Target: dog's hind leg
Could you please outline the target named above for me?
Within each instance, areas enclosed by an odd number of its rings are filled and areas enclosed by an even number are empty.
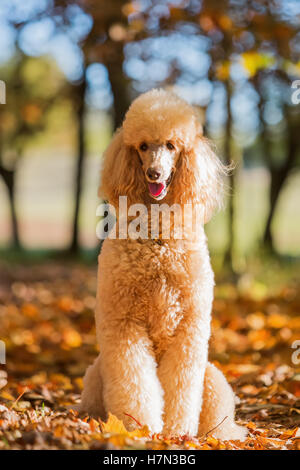
[[[102,419],[102,420],[106,418],[106,414],[103,402],[102,381],[100,374],[99,360],[100,356],[98,356],[92,365],[88,367],[85,375],[83,380],[84,386],[81,397],[81,403],[75,409],[80,413],[84,412],[93,417]]]
[[[221,440],[244,440],[247,433],[247,429],[236,424],[234,419],[235,409],[234,394],[232,389],[222,372],[212,364],[208,363],[205,372],[204,387],[202,409],[200,415],[200,421],[198,431],[198,436],[203,436],[208,433]]]

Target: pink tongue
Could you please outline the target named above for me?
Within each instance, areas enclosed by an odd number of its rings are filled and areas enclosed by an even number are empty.
[[[165,187],[163,183],[148,183],[149,185],[149,190],[152,196],[156,197],[160,195],[164,189]]]

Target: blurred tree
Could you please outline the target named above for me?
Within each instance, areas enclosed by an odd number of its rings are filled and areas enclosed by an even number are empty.
[[[291,91],[290,85],[292,78],[283,70],[261,70],[254,76],[253,81],[260,98],[259,101],[259,110],[263,148],[263,153],[270,175],[269,207],[263,237],[263,241],[266,248],[273,253],[276,251],[273,238],[272,229],[272,224],[278,201],[282,190],[291,173],[300,166],[300,145],[299,141],[300,125],[300,107],[293,105],[290,99]],[[274,114],[282,112],[280,121],[271,122],[267,114],[268,106],[274,101],[274,97],[268,96],[269,92],[268,83],[271,77],[281,92],[281,97],[274,109]]]
[[[129,104],[129,99],[126,80],[122,69],[124,57],[123,52],[123,46],[126,34],[127,20],[126,16],[122,13],[122,7],[125,2],[121,0],[116,0],[112,2],[89,0],[79,1],[77,5],[83,8],[84,12],[93,18],[93,24],[91,29],[87,36],[81,41],[80,46],[83,52],[83,77],[78,86],[77,92],[74,93],[75,100],[74,102],[78,125],[77,161],[76,168],[75,193],[75,206],[73,220],[72,240],[71,241],[70,250],[73,254],[79,250],[79,222],[80,206],[82,187],[82,175],[84,163],[84,158],[86,153],[85,146],[84,119],[85,117],[85,94],[87,86],[86,79],[86,70],[89,65],[96,62],[100,62],[107,66],[114,99],[114,108],[113,112],[114,120],[114,130],[121,125],[123,118]]]
[[[10,21],[14,26],[17,33],[15,39],[18,43],[23,31],[30,25],[41,24],[44,20],[51,21],[52,37],[60,36],[68,38],[71,44],[76,44],[78,56],[81,61],[81,76],[71,81],[68,95],[73,101],[73,107],[77,124],[77,150],[74,189],[74,209],[72,225],[72,235],[69,249],[73,254],[79,250],[79,220],[82,185],[82,177],[86,152],[84,123],[86,111],[87,69],[89,65],[99,62],[107,67],[110,82],[114,100],[113,115],[114,128],[119,126],[129,105],[128,81],[123,72],[124,54],[123,50],[125,42],[131,39],[135,35],[134,28],[129,32],[128,16],[131,12],[126,8],[127,2],[123,0],[114,0],[110,2],[103,0],[54,0],[50,3],[45,3],[44,7],[36,5],[29,8],[30,14],[24,15],[16,13],[16,17],[11,11]],[[34,37],[30,41],[34,46]],[[6,182],[10,178],[6,177]]]
[[[208,24],[218,25],[222,39],[218,39],[216,48],[212,47],[212,62],[217,65],[217,78],[225,81],[226,85],[228,100],[230,100],[230,88],[228,84],[233,66],[237,63],[237,54],[241,57],[243,66],[248,75],[248,79],[254,81],[259,98],[259,110],[260,124],[263,131],[262,135],[264,146],[265,163],[270,172],[271,180],[269,198],[270,203],[263,240],[266,246],[274,250],[271,226],[277,203],[281,191],[287,178],[297,161],[297,141],[296,137],[299,123],[295,112],[291,113],[290,93],[285,89],[290,87],[294,76],[287,73],[287,62],[296,59],[293,48],[293,40],[299,31],[292,17],[283,16],[279,5],[273,7],[266,2],[223,1],[214,6],[215,11],[211,12],[212,2],[206,2],[202,10],[205,18],[209,18]],[[264,111],[263,98],[264,83],[259,83],[267,77],[273,81],[277,78],[281,81],[281,89],[286,98],[283,107],[283,118],[286,124],[285,144],[281,162],[273,158],[266,125],[263,115]],[[229,209],[230,217],[230,237],[232,241],[226,254],[228,260],[232,260],[233,254],[233,243],[234,205],[232,197]],[[227,139],[230,139],[230,104],[227,108],[227,127],[226,131]],[[230,155],[230,146],[227,142],[225,155]],[[221,60],[220,66],[218,66],[218,55]],[[235,179],[231,178],[231,187]],[[210,6],[205,9],[206,4]]]
[[[168,18],[163,17],[161,21],[162,27],[168,30],[176,27],[181,24],[192,23],[197,25],[199,35],[204,35],[209,38],[209,47],[208,52],[210,56],[210,67],[208,71],[208,77],[214,86],[219,82],[224,83],[226,114],[226,119],[224,124],[223,143],[223,149],[224,161],[228,166],[232,165],[235,159],[233,150],[232,139],[232,128],[233,124],[232,111],[232,96],[235,84],[231,77],[231,68],[232,62],[237,51],[237,37],[241,32],[243,26],[241,23],[240,13],[238,9],[241,2],[231,2],[228,0],[210,0],[201,2],[183,2],[179,6],[173,7],[171,2]],[[229,176],[230,196],[228,202],[228,244],[224,256],[225,263],[230,270],[234,270],[233,262],[235,239],[234,225],[235,211],[234,197],[235,175],[232,171]],[[240,46],[239,51],[243,50]]]
[[[8,65],[1,70],[1,75],[8,84],[7,90],[6,105],[0,107],[0,173],[7,189],[10,207],[13,246],[17,249],[21,247],[18,225],[18,220],[15,201],[15,187],[16,175],[19,163],[26,150],[28,144],[37,133],[41,132],[46,128],[48,112],[51,110],[62,84],[62,77],[54,65],[45,60],[29,58],[19,50]],[[50,86],[44,87],[46,79]]]
[[[299,32],[299,22],[290,9],[284,9],[284,1],[270,2],[251,0],[204,0],[196,1],[168,2],[168,9],[164,8],[166,2],[158,1],[151,5],[148,12],[149,19],[153,8],[157,10],[160,3],[159,27],[155,30],[158,35],[186,28],[186,24],[192,24],[198,28],[198,33],[209,39],[208,52],[211,58],[211,63],[208,76],[212,84],[220,82],[224,84],[226,95],[226,121],[224,125],[224,141],[223,150],[225,162],[229,163],[234,160],[232,140],[232,97],[237,86],[246,78],[236,67],[241,63],[250,82],[263,71],[272,77],[277,74],[285,75],[284,81],[290,86],[294,75],[288,72],[296,69],[294,65],[299,59],[299,50],[296,39]],[[280,192],[288,176],[297,163],[297,138],[299,122],[295,112],[286,102],[284,109],[284,119],[286,126],[284,156],[279,164],[271,157],[268,132],[263,131],[262,137],[265,147],[265,163],[269,169],[271,177],[270,192],[270,206],[264,236],[264,243],[273,248],[271,226]],[[234,253],[234,221],[235,217],[234,192],[235,178],[233,174],[229,177],[232,196],[229,200],[228,246],[225,255],[225,261],[232,269]],[[266,129],[263,117],[263,104],[260,103],[260,118],[262,129]],[[262,86],[256,83],[256,89],[261,101]]]
[[[70,250],[73,254],[79,250],[79,219],[82,188],[82,177],[86,152],[84,127],[85,113],[85,101],[87,85],[86,73],[89,65],[99,62],[107,67],[110,82],[114,101],[113,114],[114,129],[120,126],[130,102],[128,87],[128,80],[123,72],[124,50],[123,52],[125,42],[132,39],[134,33],[130,29],[127,16],[129,12],[125,8],[128,3],[123,0],[116,0],[109,2],[102,0],[75,0],[67,3],[63,0],[56,0],[53,4],[52,11],[46,11],[54,18],[61,17],[62,23],[58,21],[58,27],[71,28],[73,19],[70,8],[89,16],[92,20],[92,25],[88,33],[80,39],[78,44],[83,52],[82,69],[82,76],[78,83],[73,85],[71,93],[73,99],[78,129],[77,148],[77,155],[74,198],[75,202],[74,206],[73,225]]]
[[[125,74],[123,69],[124,57],[124,44],[134,39],[139,31],[134,29],[128,20],[128,16],[134,7],[132,3],[121,0],[116,0],[109,2],[102,0],[78,0],[78,4],[83,8],[85,12],[93,18],[93,24],[89,33],[84,39],[81,44],[82,50],[84,55],[86,68],[92,63],[99,62],[106,66],[108,73],[114,101],[113,114],[114,129],[120,126],[130,103],[130,92],[128,88],[129,81]]]
[[[268,150],[264,154],[271,175],[270,196],[270,212],[267,218],[264,240],[267,244],[272,245],[271,225],[279,195],[286,179],[297,161],[296,139],[298,126],[294,111],[286,102],[282,107],[286,132],[283,137],[286,143],[281,159],[276,158],[271,137],[273,126],[264,119],[265,105],[268,101],[264,91],[267,76],[273,78],[276,74],[284,72],[287,81],[291,81],[293,66],[299,59],[297,52],[298,23],[293,11],[294,6],[284,7],[284,1],[268,2],[261,0],[182,0],[147,0],[135,1],[113,0],[109,2],[102,0],[53,0],[44,11],[39,10],[37,17],[16,24],[19,30],[29,21],[52,18],[57,33],[66,34],[78,47],[82,57],[81,76],[70,88],[78,128],[76,169],[74,199],[73,235],[70,248],[73,253],[79,249],[79,230],[78,225],[85,152],[85,133],[84,126],[86,110],[87,70],[91,64],[102,63],[107,69],[114,101],[113,112],[114,129],[119,126],[134,94],[155,85],[178,84],[184,80],[190,85],[198,80],[197,76],[192,77],[188,54],[183,58],[176,55],[176,50],[163,55],[158,42],[151,52],[151,40],[179,36],[192,42],[195,37],[203,40],[200,47],[210,59],[207,77],[212,89],[211,101],[205,104],[208,114],[215,95],[221,88],[224,93],[225,120],[222,124],[222,145],[224,160],[228,163],[236,159],[237,142],[235,128],[239,123],[233,111],[233,104],[237,88],[253,84],[259,96],[259,112],[263,143]],[[133,56],[142,50],[140,59],[146,62],[152,54],[154,58],[161,58],[159,67],[163,69],[164,61],[168,62],[165,73],[157,74],[153,68],[134,83],[133,75],[124,71],[130,49]],[[228,267],[233,267],[236,234],[234,229],[235,211],[234,197],[229,198],[228,243],[225,258]],[[231,193],[234,194],[235,177],[233,173],[230,177]],[[90,18],[90,27],[82,27]],[[138,47],[131,49],[127,47],[130,43]],[[213,126],[208,122],[207,128],[211,130]]]
[[[82,178],[84,162],[84,158],[86,154],[85,147],[85,113],[86,105],[85,101],[87,84],[86,83],[86,70],[84,70],[84,75],[80,83],[72,86],[70,90],[70,94],[75,112],[77,125],[77,145],[76,143],[77,152],[76,169],[74,185],[74,211],[72,221],[72,233],[69,251],[73,254],[77,252],[79,248],[79,221],[80,205],[82,190]]]

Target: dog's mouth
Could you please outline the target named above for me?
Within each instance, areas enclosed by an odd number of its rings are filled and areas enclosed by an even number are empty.
[[[148,186],[149,192],[152,198],[159,200],[165,197],[166,194],[168,190],[168,188],[173,178],[174,172],[173,170],[170,175],[166,181],[157,183],[152,182],[148,182]]]

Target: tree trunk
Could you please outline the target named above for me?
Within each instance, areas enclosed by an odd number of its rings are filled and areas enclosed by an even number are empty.
[[[298,147],[298,141],[299,127],[294,125],[287,112],[286,116],[288,123],[288,144],[287,157],[284,163],[278,168],[270,167],[270,173],[271,177],[269,201],[270,201],[269,210],[263,238],[264,245],[272,252],[275,252],[273,237],[271,228],[274,216],[281,191],[291,171],[294,167],[297,155]]]
[[[125,76],[123,71],[124,55],[123,48],[123,44],[121,44],[116,46],[115,53],[112,55],[111,60],[107,61],[106,65],[108,70],[109,78],[111,86],[114,99],[114,130],[121,126],[126,112],[130,104],[128,93],[128,81]]]
[[[20,249],[21,245],[20,242],[19,233],[18,222],[15,203],[15,174],[16,174],[15,170],[8,170],[1,166],[0,167],[0,173],[4,181],[7,188],[9,200],[10,212],[11,221],[12,237],[12,244],[15,249]]]
[[[234,247],[234,199],[235,179],[232,171],[229,178],[230,195],[228,205],[228,235],[229,239],[226,251],[224,257],[224,264],[232,271],[234,271],[233,267]],[[227,117],[225,133],[225,145],[224,145],[225,163],[229,166],[232,162],[231,141],[232,119],[231,110],[230,106],[231,102],[231,86],[228,79],[225,83],[226,89],[226,94],[227,100],[226,104],[227,110]]]
[[[78,128],[77,141],[77,160],[76,164],[75,187],[75,204],[73,218],[72,238],[70,246],[69,251],[73,254],[77,253],[79,249],[79,219],[80,207],[82,188],[82,180],[83,166],[85,154],[85,142],[84,129],[85,107],[86,78],[84,74],[84,76],[83,82],[78,86],[78,90],[76,95],[77,103],[77,111],[76,109],[77,117]]]
[[[273,218],[279,197],[282,188],[285,180],[288,174],[283,175],[279,170],[271,170],[271,177],[269,199],[269,212],[267,218],[263,240],[265,247],[269,249],[271,252],[275,252],[274,247],[273,237],[271,229]]]
[[[264,120],[263,115],[265,102],[260,87],[260,83],[264,76],[264,74],[258,74],[253,82],[257,92],[260,98],[259,103],[259,114],[262,127],[261,135],[265,159],[271,178],[269,196],[269,211],[266,222],[263,238],[263,244],[271,253],[275,253],[274,243],[272,231],[272,224],[280,194],[285,182],[294,166],[297,155],[299,126],[294,122],[287,106],[285,109],[285,115],[287,122],[287,155],[286,159],[280,167],[275,166],[272,156],[272,147]]]

